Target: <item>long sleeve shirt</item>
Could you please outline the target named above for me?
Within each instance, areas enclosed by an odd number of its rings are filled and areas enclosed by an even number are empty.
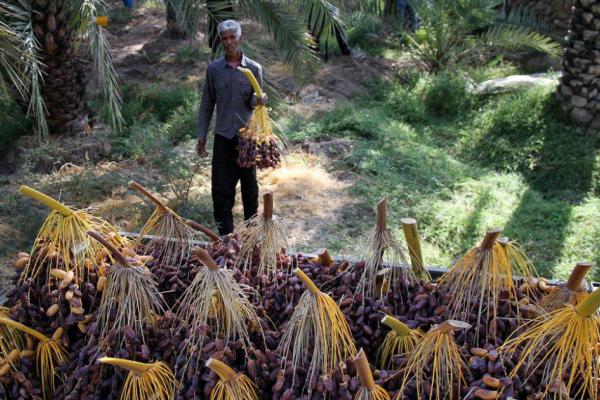
[[[207,67],[199,112],[198,124],[199,128],[198,139],[206,139],[213,112],[216,106],[216,120],[214,133],[230,139],[237,135],[240,129],[245,127],[252,113],[252,96],[254,92],[250,83],[243,73],[228,65],[225,56],[212,62]],[[240,65],[251,70],[262,88],[263,82],[263,75],[261,65],[243,55]]]

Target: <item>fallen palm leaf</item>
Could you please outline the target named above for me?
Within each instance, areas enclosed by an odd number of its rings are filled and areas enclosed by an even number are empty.
[[[255,167],[260,169],[276,167],[280,164],[283,141],[272,131],[267,109],[265,105],[260,104],[255,107],[246,127],[240,130],[238,145],[238,165],[243,168]],[[238,67],[238,70],[242,72],[250,82],[254,91],[259,98],[262,98],[263,94],[262,90],[253,74],[249,69]]]
[[[311,382],[312,378],[321,373],[328,373],[348,358],[356,355],[356,349],[350,328],[341,310],[332,298],[319,290],[306,274],[300,268],[293,271],[301,281],[306,285],[307,289],[302,295],[284,332],[279,347],[284,360],[288,359],[290,351],[294,368],[310,360],[306,382]]]
[[[433,326],[420,340],[408,358],[403,374],[402,388],[395,400],[401,399],[410,381],[414,379],[416,390],[416,398],[422,399],[426,398],[430,400],[455,399],[460,399],[461,388],[467,384],[463,371],[467,370],[467,366],[463,356],[454,340],[453,332],[457,330],[468,329],[472,326],[462,321],[448,320],[441,324]]]
[[[86,233],[107,248],[116,261],[109,269],[106,278],[99,307],[97,313],[97,319],[101,337],[105,337],[111,330],[115,330],[122,340],[125,340],[121,329],[127,326],[132,328],[140,339],[144,340],[144,324],[151,322],[153,315],[158,312],[162,314],[162,298],[157,288],[157,284],[154,276],[144,265],[133,265],[113,246],[101,236],[94,232]]]
[[[393,359],[394,355],[399,355],[411,353],[418,342],[423,337],[423,332],[418,329],[411,329],[402,322],[388,315],[387,315],[380,321],[392,329],[386,336],[378,352],[378,356],[381,368],[391,368]]]
[[[69,360],[67,352],[59,341],[62,335],[62,328],[59,328],[55,333],[51,339],[41,333],[9,318],[0,316],[0,325],[12,328],[30,336],[39,341],[36,348],[35,356],[37,361],[36,366],[37,373],[41,381],[41,387],[44,398],[48,399],[52,398],[55,386],[55,378],[59,374],[57,366],[64,364]]]
[[[371,298],[382,293],[377,293],[377,277],[383,269],[384,257],[392,266],[386,274],[385,278],[389,283],[390,289],[396,289],[416,283],[416,276],[410,268],[405,267],[409,265],[404,254],[404,251],[399,241],[387,227],[387,198],[383,198],[377,205],[377,213],[376,224],[367,234],[364,240],[360,242],[365,244],[359,248],[359,259],[364,257],[365,263],[364,268],[357,287],[357,291],[363,294],[363,298]]]
[[[361,385],[355,397],[355,400],[389,400],[390,396],[388,392],[380,386],[375,384],[368,361],[362,348],[354,360],[356,370],[360,380]]]
[[[34,243],[30,260],[21,274],[21,282],[30,277],[35,278],[48,266],[48,270],[55,268],[74,271],[77,276],[85,279],[88,269],[97,270],[106,257],[111,257],[101,245],[88,237],[85,233],[90,230],[98,232],[113,245],[117,247],[127,246],[128,242],[118,234],[116,230],[109,223],[82,210],[73,210],[52,198],[29,187],[24,185],[19,188],[19,192],[36,200],[52,209],[39,231]]]
[[[223,362],[213,358],[209,358],[205,365],[216,373],[220,379],[212,390],[210,396],[210,400],[258,400],[257,390],[255,385],[248,377],[241,373],[237,373]]]
[[[522,371],[525,383],[537,372],[541,373],[541,384],[545,386],[543,398],[559,398],[559,393],[553,394],[554,387],[564,385],[570,398],[598,400],[598,377],[600,376],[599,349],[597,345],[600,341],[600,318],[597,314],[600,303],[600,290],[595,290],[576,306],[569,304],[541,316],[525,324],[520,334],[516,332],[499,348],[500,352],[510,355],[517,352],[518,360],[510,376],[512,378]]]
[[[561,284],[558,289],[546,295],[540,301],[538,305],[548,311],[552,311],[561,308],[566,304],[578,305],[588,294],[586,289],[581,287],[584,278],[588,270],[591,268],[592,264],[588,262],[583,263],[577,263],[572,272],[566,284]]]
[[[195,241],[200,239],[195,229],[190,226],[185,220],[168,207],[162,203],[159,199],[138,183],[131,181],[129,187],[136,190],[141,193],[157,206],[156,208],[141,230],[136,244],[143,254],[157,254],[160,265],[167,266],[180,266],[187,262]],[[147,236],[152,236],[146,240]]]
[[[234,278],[233,271],[225,268],[220,268],[204,249],[197,248],[192,251],[206,267],[199,270],[194,279],[183,294],[177,312],[180,321],[188,325],[195,334],[189,338],[188,350],[199,349],[204,341],[205,335],[203,327],[208,326],[212,327],[216,336],[226,341],[238,339],[242,340],[246,348],[252,347],[248,330],[248,323],[259,319],[252,303],[248,300],[247,294],[253,290],[248,286],[238,283]]]
[[[123,386],[120,398],[122,400],[144,400],[148,399],[163,400],[170,400],[175,398],[175,378],[173,373],[169,367],[165,362],[159,361],[152,363],[143,363],[124,359],[104,357],[97,360],[101,363],[130,370]]]
[[[263,215],[258,214],[238,226],[235,230],[238,236],[240,244],[240,251],[236,263],[238,268],[245,271],[250,269],[254,252],[258,247],[259,257],[257,274],[272,276],[277,272],[278,256],[289,247],[287,240],[287,230],[285,225],[281,219],[273,214],[273,194],[269,192],[263,195]]]

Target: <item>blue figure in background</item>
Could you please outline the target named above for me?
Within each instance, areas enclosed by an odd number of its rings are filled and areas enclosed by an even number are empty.
[[[134,5],[134,0],[123,0],[123,2],[124,6],[128,8],[128,9],[132,9]]]
[[[412,6],[410,5],[408,0],[396,0],[396,5],[398,14],[403,20],[403,25],[408,28],[412,32],[416,31],[417,26],[417,22],[416,15]]]

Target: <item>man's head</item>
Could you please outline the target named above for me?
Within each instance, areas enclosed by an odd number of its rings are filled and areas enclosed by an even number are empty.
[[[237,55],[240,51],[241,43],[241,27],[239,23],[233,20],[227,20],[220,23],[217,28],[220,38],[221,43],[225,52],[227,56],[233,56]]]

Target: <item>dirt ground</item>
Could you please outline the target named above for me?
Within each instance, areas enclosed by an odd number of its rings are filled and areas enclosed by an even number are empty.
[[[342,155],[348,150],[345,142],[334,141],[326,143],[292,143],[287,156],[281,168],[259,173],[260,191],[274,190],[276,211],[288,222],[289,240],[293,250],[308,252],[322,248],[321,233],[325,227],[334,223],[343,209],[355,201],[346,193],[355,178],[349,173],[331,171],[327,166],[330,158]],[[2,176],[0,194],[11,195],[23,182],[32,185],[51,182],[59,183],[74,176],[86,176],[101,180],[116,176],[122,178],[123,184],[113,184],[108,192],[95,197],[93,205],[94,213],[105,218],[123,231],[138,231],[141,223],[132,216],[139,216],[138,208],[147,206],[142,199],[126,188],[125,182],[134,179],[146,183],[161,180],[159,175],[133,160],[105,161],[102,156],[106,143],[105,129],[98,125],[93,132],[84,134],[78,141],[71,137],[54,139],[67,154],[60,165],[49,165],[49,173],[34,176],[28,175],[18,168],[9,175]],[[129,18],[109,22],[110,39],[115,63],[121,82],[135,82],[143,85],[156,83],[183,82],[197,83],[202,79],[208,60],[208,55],[183,62],[177,61],[177,55],[184,46],[192,46],[190,41],[170,39],[166,31],[166,20],[164,8],[156,6],[137,8]],[[270,48],[264,33],[250,21],[243,21],[243,27],[247,40],[266,43],[263,56],[273,55],[271,63],[264,65],[270,86],[287,100],[289,107],[286,112],[309,118],[317,117],[334,108],[336,104],[365,93],[368,89],[363,83],[375,77],[385,77],[395,73],[397,66],[388,60],[363,57],[359,60],[348,56],[332,58],[321,65],[313,81],[302,85],[295,82],[288,69],[277,58]],[[207,215],[210,215],[210,183],[209,168],[204,168],[193,178],[190,191],[197,198],[204,199]],[[17,252],[30,249],[12,247],[0,246],[0,294],[2,281],[8,275]],[[0,213],[0,236],[8,238],[20,234],[19,222],[9,213]],[[194,151],[194,140],[181,144],[181,152],[189,153]],[[10,153],[9,165],[20,165],[19,151]],[[161,193],[166,202],[173,202],[175,197],[172,193]],[[25,138],[19,143],[33,146],[31,139]],[[241,205],[236,205],[237,220],[241,214]],[[73,205],[80,207],[91,206],[74,201]],[[43,219],[38,215],[39,221],[32,222],[41,226]]]

